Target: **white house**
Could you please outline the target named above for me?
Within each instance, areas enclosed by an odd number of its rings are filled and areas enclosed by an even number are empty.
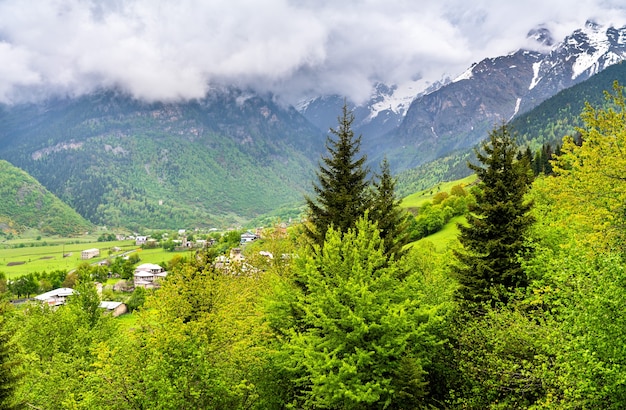
[[[159,280],[167,276],[167,272],[160,266],[155,264],[148,263],[144,263],[144,264],[137,266],[134,272],[134,283],[135,287],[154,288],[159,287]]]
[[[39,295],[35,297],[35,299],[47,304],[50,306],[57,306],[65,304],[67,297],[72,295],[75,293],[74,289],[68,288],[58,288],[45,293]]]
[[[240,235],[240,243],[243,244],[254,241],[254,240],[258,239],[258,236],[255,234],[249,231],[248,231]]]
[[[100,250],[96,248],[92,248],[92,249],[83,250],[81,253],[81,259],[85,260],[90,259],[96,257],[100,255]]]
[[[146,236],[138,236],[135,238],[135,242],[136,246],[140,246],[146,243],[148,239],[148,237]]]

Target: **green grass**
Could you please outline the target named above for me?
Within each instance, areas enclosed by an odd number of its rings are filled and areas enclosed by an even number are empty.
[[[125,332],[129,332],[133,330],[136,326],[138,321],[138,316],[133,313],[129,313],[121,315],[114,319],[118,323],[121,330]]]
[[[411,246],[418,246],[426,241],[431,243],[435,246],[435,250],[439,253],[444,253],[457,239],[459,232],[457,225],[457,223],[464,223],[466,220],[465,216],[458,216],[453,218],[444,226],[442,230],[412,243]]]
[[[400,205],[404,208],[418,208],[423,205],[427,201],[431,201],[436,194],[443,191],[450,192],[452,187],[460,184],[465,187],[470,185],[476,181],[476,175],[474,174],[465,178],[453,181],[443,182],[431,188],[409,195],[403,199]]]
[[[188,257],[187,252],[182,253],[165,251],[161,248],[143,250],[137,247],[132,240],[104,242],[65,243],[43,246],[30,246],[0,249],[0,271],[5,273],[8,278],[24,275],[29,273],[58,270],[72,270],[85,260],[81,260],[81,251],[91,248],[100,248],[100,256],[88,260],[89,263],[95,263],[128,251],[137,251],[142,263],[160,263],[170,260],[174,255],[181,254]],[[121,251],[108,254],[113,247],[119,247]],[[64,258],[63,254],[70,255]],[[46,243],[50,243],[47,238]]]

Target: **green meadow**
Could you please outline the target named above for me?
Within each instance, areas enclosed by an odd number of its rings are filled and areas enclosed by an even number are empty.
[[[418,208],[428,201],[432,201],[433,197],[440,192],[450,192],[452,186],[461,185],[465,188],[475,183],[476,181],[476,175],[474,174],[465,178],[453,181],[443,182],[433,187],[409,195],[403,199],[400,205],[401,207],[409,209],[414,208]]]
[[[134,241],[130,240],[107,242],[99,242],[95,241],[75,243],[73,239],[64,239],[68,243],[63,243],[62,238],[48,239],[33,242],[18,241],[11,245],[16,247],[6,248],[10,243],[3,242],[4,248],[0,248],[0,272],[4,272],[9,278],[37,272],[60,270],[70,271],[83,262],[88,262],[94,264],[107,259],[121,256],[127,252],[136,252],[139,256],[142,263],[161,263],[169,261],[175,254],[186,256],[186,252],[169,252],[161,248],[149,249],[142,249],[135,245]],[[100,256],[85,261],[81,259],[81,251],[93,248],[100,249]],[[42,246],[44,242],[48,245]]]

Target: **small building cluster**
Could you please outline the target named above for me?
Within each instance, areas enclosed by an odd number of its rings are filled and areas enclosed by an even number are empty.
[[[73,288],[58,288],[36,296],[35,299],[51,307],[56,307],[64,305],[69,297],[77,293]],[[99,307],[109,313],[114,317],[119,316],[127,312],[127,307],[123,302],[107,301],[101,301]]]
[[[160,265],[148,263],[144,263],[136,267],[134,273],[134,287],[142,287],[148,289],[157,288],[160,286],[159,282],[168,275],[167,273]]]

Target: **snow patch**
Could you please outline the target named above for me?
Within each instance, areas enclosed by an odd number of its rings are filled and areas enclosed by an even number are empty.
[[[420,79],[421,80],[412,81],[398,85],[393,87],[391,92],[387,94],[379,94],[374,90],[371,98],[377,101],[369,106],[370,114],[368,119],[376,118],[382,112],[388,110],[396,114],[405,115],[409,107],[414,99],[421,94],[432,85],[430,82]]]
[[[534,63],[533,64],[533,77],[529,86],[529,90],[531,90],[538,84],[541,79],[539,75],[540,72],[541,62],[536,62]]]
[[[596,24],[587,24],[583,32],[587,39],[589,46],[587,53],[580,53],[577,57],[572,67],[572,79],[575,79],[587,70],[592,69],[592,71],[588,74],[593,74],[597,72],[600,58],[606,53],[607,53],[610,47],[609,41],[605,32],[600,31],[600,27]],[[580,47],[575,48],[580,49]]]
[[[521,102],[521,98],[517,98],[516,103],[515,109],[514,112],[510,118],[509,121],[513,119],[513,118],[519,111],[520,106]]]
[[[477,64],[473,64],[470,68],[460,75],[453,80],[452,82],[458,82],[464,80],[468,80],[472,78],[473,76],[473,70],[476,65]]]

